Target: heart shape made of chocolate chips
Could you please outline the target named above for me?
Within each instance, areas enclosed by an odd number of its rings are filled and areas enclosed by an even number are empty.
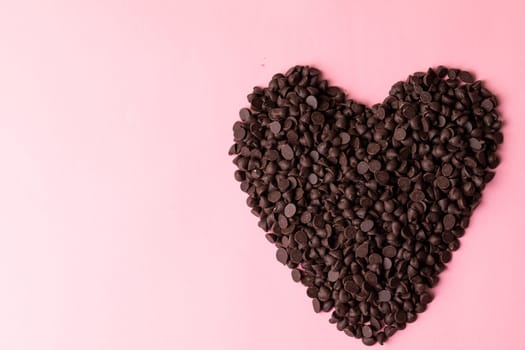
[[[329,321],[346,334],[360,339],[367,345],[384,342],[396,332],[415,320],[433,299],[432,289],[438,282],[438,277],[460,245],[459,238],[464,235],[471,215],[480,202],[482,190],[494,176],[499,160],[496,152],[503,139],[496,97],[468,72],[441,66],[411,75],[406,80],[395,83],[382,103],[367,107],[351,99],[340,88],[329,85],[317,68],[295,65],[285,74],[275,74],[266,88],[255,87],[248,97],[250,107],[240,109],[240,120],[233,124],[234,143],[229,153],[234,156],[235,176],[248,196],[247,203],[270,242],[276,244],[276,259],[290,268],[293,280],[303,284],[316,312],[333,312]]]

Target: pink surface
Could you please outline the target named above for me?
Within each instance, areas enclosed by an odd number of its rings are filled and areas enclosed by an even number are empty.
[[[392,83],[430,65],[445,64],[473,69],[500,97],[506,125],[503,161],[453,260],[438,286],[436,299],[418,321],[394,337],[384,348],[390,350],[525,349],[523,334],[525,245],[523,210],[525,159],[525,94],[524,5],[519,1],[257,1],[229,0],[209,1],[3,1],[0,13],[0,350],[45,350],[328,349],[363,349],[361,342],[344,335],[327,322],[328,315],[315,315],[303,287],[292,282],[289,271],[274,259],[274,248],[267,243],[233,177],[234,167],[226,153],[232,141],[231,127],[253,84],[265,84],[273,74],[295,64],[313,64],[325,71],[331,82],[346,87],[352,96],[368,103],[383,99]]]

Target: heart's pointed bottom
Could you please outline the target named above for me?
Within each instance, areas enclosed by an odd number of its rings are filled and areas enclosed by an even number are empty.
[[[293,280],[306,286],[315,312],[332,312],[330,322],[350,336],[359,338],[367,345],[380,344],[415,320],[433,299],[431,290],[438,282],[438,276],[459,246],[459,239],[464,233],[473,211],[479,203],[484,185],[494,177],[493,169],[498,165],[497,147],[503,141],[496,97],[468,72],[442,67],[411,75],[406,81],[395,83],[384,101],[369,108],[346,97],[341,89],[328,85],[317,68],[296,66],[284,74],[276,73],[266,88],[256,87],[248,97],[250,108],[240,109],[240,120],[233,127],[235,143],[230,150],[238,169],[234,175],[248,195],[247,204],[260,219],[259,224],[269,241],[277,246],[276,259],[291,268]]]

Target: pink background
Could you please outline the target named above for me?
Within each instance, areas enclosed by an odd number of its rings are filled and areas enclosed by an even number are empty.
[[[242,0],[200,1],[165,0],[35,1],[1,1],[0,7],[0,350],[22,350],[317,349],[363,349],[361,342],[344,335],[327,322],[328,315],[315,315],[303,287],[292,282],[289,271],[275,260],[275,249],[267,243],[233,177],[234,167],[226,153],[232,141],[231,127],[253,84],[265,84],[273,74],[295,64],[313,64],[322,69],[333,83],[347,88],[351,96],[368,103],[381,100],[394,82],[414,72],[440,63],[473,69],[499,95],[506,124],[503,161],[448,270],[443,273],[435,301],[419,319],[385,345],[385,350],[525,349],[523,333],[525,245],[523,210],[525,159],[525,84],[524,7],[521,1],[342,1],[246,1]]]

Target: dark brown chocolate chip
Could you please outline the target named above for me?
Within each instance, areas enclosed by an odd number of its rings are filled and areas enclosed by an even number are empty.
[[[378,171],[375,173],[375,177],[378,183],[385,185],[388,183],[390,177],[387,171]]]
[[[362,330],[363,337],[367,338],[371,338],[373,336],[373,332],[370,326],[364,326],[363,325]]]
[[[285,144],[281,147],[280,151],[282,156],[285,160],[291,160],[294,158],[294,154],[293,150],[289,145]]]
[[[382,254],[385,256],[389,258],[392,258],[396,256],[397,252],[396,248],[390,245],[386,246],[382,249]]]
[[[483,147],[483,143],[479,140],[475,138],[470,138],[469,141],[469,143],[471,147],[474,151],[480,151]]]
[[[311,116],[311,119],[313,123],[317,125],[321,125],[324,123],[325,119],[323,114],[319,112],[313,112]]]
[[[271,123],[270,122],[269,126],[272,133],[277,134],[281,131],[281,126],[280,122],[276,121],[275,121]]]
[[[442,165],[441,173],[446,177],[450,177],[452,174],[454,169],[453,169],[452,165],[446,163]]]
[[[400,177],[397,182],[400,189],[405,192],[409,191],[411,185],[411,181],[409,178],[405,177]]]
[[[234,139],[237,140],[243,140],[246,135],[246,130],[240,125],[236,125],[234,128]]]
[[[284,213],[286,217],[290,218],[294,216],[296,212],[296,207],[293,203],[288,203],[284,209]]]
[[[403,310],[399,310],[399,311],[395,313],[395,319],[397,323],[405,323],[407,319],[407,315],[406,314]]]
[[[396,128],[393,135],[395,140],[401,141],[405,139],[406,137],[406,132],[404,128]]]
[[[450,230],[454,227],[456,223],[456,219],[454,215],[450,214],[446,214],[443,219],[443,225],[446,230]]]
[[[338,271],[334,271],[332,270],[328,272],[327,280],[330,282],[336,282],[339,278],[340,275]]]
[[[314,173],[311,173],[308,177],[308,181],[313,185],[317,184],[318,180],[318,176]]]
[[[420,301],[424,304],[429,304],[433,299],[432,295],[428,293],[423,293],[420,298]]]
[[[296,282],[300,282],[301,280],[302,275],[300,270],[296,269],[293,269],[291,273],[293,281]]]
[[[362,221],[360,225],[360,229],[364,232],[368,232],[371,231],[374,226],[374,222],[371,220],[367,219],[367,220]]]
[[[318,105],[318,102],[315,96],[314,96],[311,95],[306,98],[306,103],[311,107],[314,109],[317,109]]]
[[[469,72],[465,71],[460,71],[459,73],[459,77],[463,82],[468,83],[473,83],[475,80],[474,76]]]
[[[239,112],[240,119],[244,122],[248,122],[250,120],[251,116],[251,111],[247,108],[242,108]]]
[[[387,302],[391,300],[391,295],[390,291],[386,290],[381,290],[378,294],[379,301],[383,302]]]
[[[432,96],[429,92],[425,91],[423,92],[422,92],[420,96],[421,102],[425,103],[429,103],[432,102]]]
[[[372,337],[370,338],[365,337],[361,339],[363,340],[362,341],[365,345],[370,346],[375,344],[376,343],[376,339]]]
[[[294,263],[300,263],[302,259],[302,254],[300,250],[298,249],[291,249],[290,252],[289,256],[291,261]]]
[[[481,103],[481,107],[487,111],[488,112],[492,111],[494,107],[494,105],[490,98],[485,98]]]
[[[356,252],[356,256],[359,257],[366,257],[368,254],[368,246],[369,246],[368,242],[366,242],[357,247]]]
[[[363,175],[364,174],[368,172],[369,168],[368,163],[364,161],[362,161],[358,163],[357,168],[358,173]]]
[[[443,190],[445,190],[449,187],[450,183],[448,179],[446,177],[442,176],[438,176],[436,180],[436,185]]]
[[[321,312],[322,308],[322,305],[318,298],[314,298],[312,301],[314,312],[318,313]]]
[[[279,248],[276,253],[276,256],[277,260],[283,264],[286,264],[288,261],[288,254],[286,250],[282,248]]]
[[[374,159],[374,160],[369,161],[368,166],[371,171],[375,173],[375,172],[379,171],[382,167],[381,162],[378,162],[380,161]]]
[[[273,191],[268,194],[267,198],[269,202],[274,203],[278,202],[281,198],[281,192],[277,191]]]
[[[370,265],[371,264],[381,264],[383,260],[381,256],[382,255],[376,254],[378,253],[373,253],[368,257]]]
[[[417,202],[422,201],[425,199],[425,195],[422,191],[418,190],[414,190],[410,195],[410,199]]]
[[[406,104],[408,105],[403,106],[402,112],[405,117],[409,119],[414,118],[416,115],[416,110],[414,106],[410,104]],[[404,140],[404,137],[403,138]]]
[[[375,155],[376,154],[380,151],[380,147],[379,144],[375,143],[369,143],[367,147],[367,153],[371,155]]]

